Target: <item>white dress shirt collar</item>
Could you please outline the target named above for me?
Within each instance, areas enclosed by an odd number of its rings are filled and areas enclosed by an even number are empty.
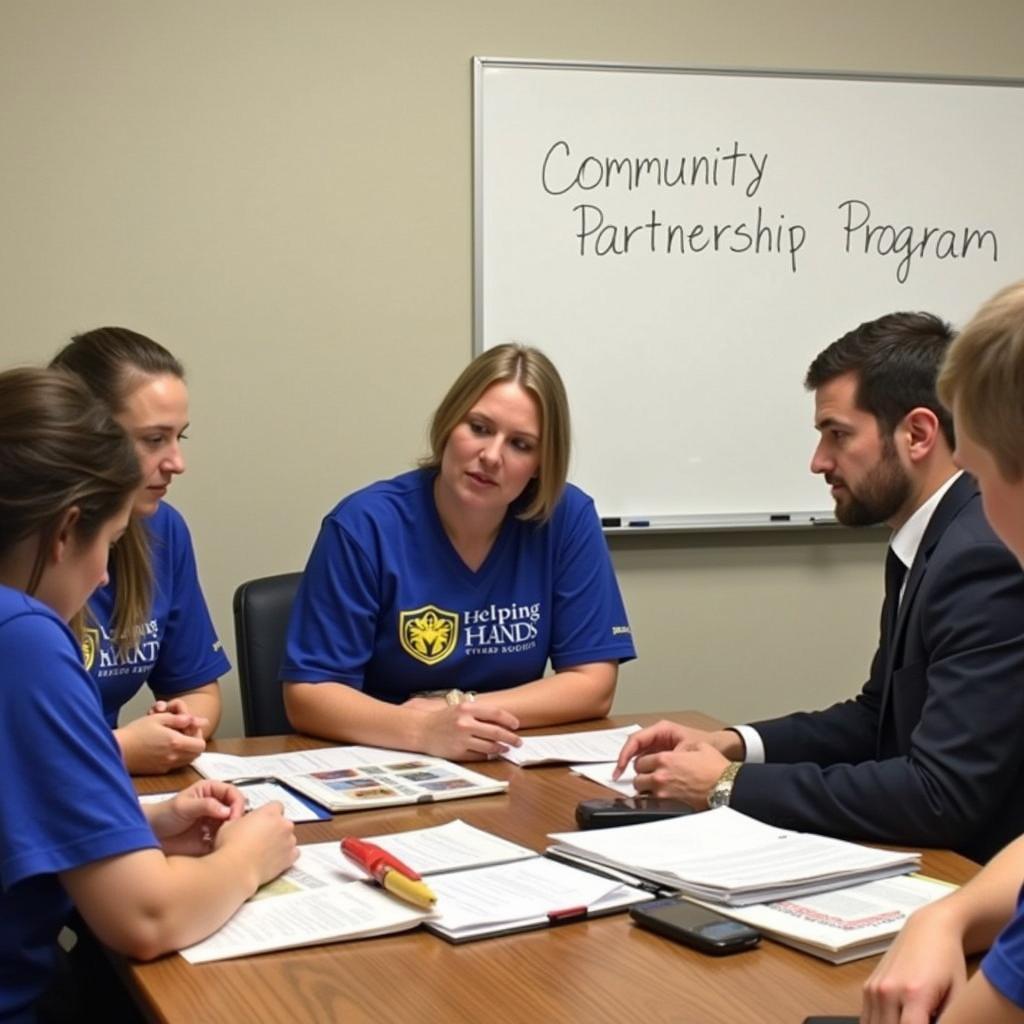
[[[957,471],[930,496],[890,538],[889,546],[908,570],[912,566],[924,534],[937,506],[950,488],[961,475],[963,471]]]

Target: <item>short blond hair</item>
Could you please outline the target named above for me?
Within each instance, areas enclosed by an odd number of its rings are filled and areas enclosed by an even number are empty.
[[[567,397],[561,377],[551,361],[538,349],[517,344],[504,344],[484,351],[466,367],[451,387],[433,415],[429,435],[431,454],[419,461],[424,468],[438,469],[450,434],[489,387],[502,383],[516,383],[536,400],[540,414],[539,465],[538,474],[524,492],[525,506],[519,513],[519,519],[543,522],[550,517],[562,494],[566,482],[570,451],[570,419]]]
[[[1024,281],[1020,281],[1001,290],[981,307],[950,347],[938,380],[940,399],[952,410],[954,406],[958,421],[955,425],[991,453],[1001,473],[1008,482],[1017,482],[1024,476]]]

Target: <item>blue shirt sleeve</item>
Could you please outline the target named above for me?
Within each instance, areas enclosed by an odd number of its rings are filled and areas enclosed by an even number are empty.
[[[380,588],[373,566],[336,516],[325,519],[307,564],[292,611],[280,675],[283,681],[311,682],[340,681],[362,690],[366,665],[373,656],[380,603]]]
[[[575,490],[576,501],[566,501],[567,522],[556,555],[556,564],[552,637],[549,655],[553,668],[557,671],[596,661],[627,661],[637,657],[630,628],[605,539],[592,500]]]
[[[164,535],[152,539],[155,575],[154,586],[164,590],[168,602],[166,623],[157,660],[147,681],[155,695],[172,696],[216,680],[231,669],[213,625],[199,581],[192,539],[183,518],[168,506],[168,529]],[[155,550],[160,545],[166,545],[166,550]]]
[[[0,628],[0,663],[3,667],[3,684],[0,688],[0,776],[4,779],[0,813],[0,883],[6,891],[28,877],[62,872],[109,856],[157,845],[120,758],[120,751],[104,719],[97,690],[81,664],[73,637],[60,623],[36,612],[8,618]]]
[[[981,964],[981,969],[989,983],[1006,998],[1019,1007],[1024,1008],[1024,909],[1022,903],[1024,892],[1022,887],[1015,916],[1000,934]]]

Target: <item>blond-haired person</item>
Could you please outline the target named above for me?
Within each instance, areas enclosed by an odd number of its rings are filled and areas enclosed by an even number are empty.
[[[1024,874],[1024,836],[1004,848],[968,885],[940,902],[914,914],[865,987],[862,1020],[871,1024],[925,1024],[941,1013],[942,1024],[1022,1024],[1024,1020],[1024,907],[1020,904]],[[978,480],[988,522],[1024,565],[1024,280],[999,292],[980,309],[951,347],[938,382],[941,399],[953,412],[957,435],[956,461]],[[968,983],[965,956],[990,948],[977,971]]]
[[[483,759],[519,743],[516,729],[604,716],[612,704],[619,663],[635,656],[626,616],[592,500],[566,481],[570,438],[568,407],[563,384],[552,363],[536,349],[504,344],[480,354],[459,376],[434,414],[430,434],[431,452],[417,470],[372,485],[345,498],[324,520],[295,603],[282,670],[286,710],[295,729],[331,739],[420,751],[459,760]]]

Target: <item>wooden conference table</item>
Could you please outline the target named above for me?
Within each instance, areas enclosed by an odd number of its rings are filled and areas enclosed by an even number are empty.
[[[633,927],[626,912],[588,921],[454,946],[422,930],[366,940],[306,948],[196,966],[173,954],[151,963],[126,965],[138,998],[155,1020],[178,1024],[213,1024],[217,1022],[461,1022],[582,1022],[684,1022],[694,1024],[800,1024],[807,1014],[851,1014],[859,1010],[861,985],[877,961],[873,958],[837,967],[766,940],[756,951],[717,960]],[[458,818],[537,850],[545,849],[547,832],[575,829],[573,814],[577,801],[614,794],[560,766],[522,769],[503,761],[478,766],[483,773],[512,781],[508,793],[425,805],[342,814],[329,821],[296,825],[300,844],[425,827]],[[217,740],[210,748],[233,754],[263,754],[325,745],[302,736]],[[948,851],[928,851],[923,870],[934,876],[962,884],[978,870],[972,862]],[[538,733],[652,722],[665,717],[708,729],[719,723],[694,711],[661,715],[621,716]],[[187,785],[196,775],[189,768],[168,776],[137,780],[141,792],[161,792]]]

